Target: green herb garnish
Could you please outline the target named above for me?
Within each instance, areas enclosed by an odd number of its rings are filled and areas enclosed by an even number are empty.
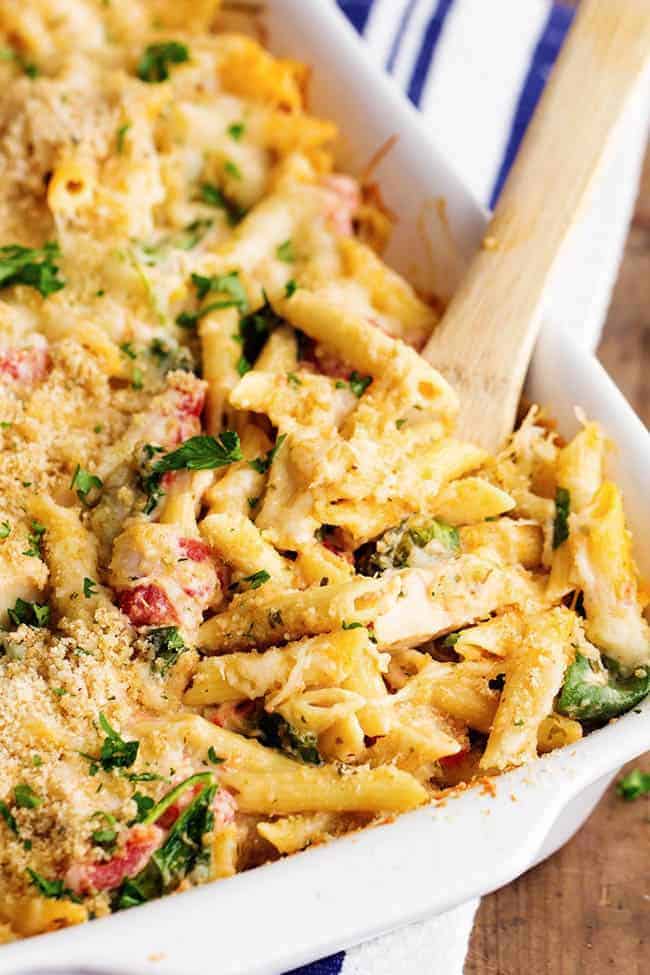
[[[29,548],[22,553],[22,555],[41,558],[41,546],[42,538],[46,530],[44,526],[36,520],[32,520],[28,536]]]
[[[233,226],[240,222],[245,215],[245,210],[240,207],[239,204],[229,198],[220,188],[213,184],[207,183],[202,183],[200,189],[200,196],[202,201],[207,204],[218,208],[224,211],[230,225]]]
[[[239,437],[236,432],[227,430],[220,434],[218,438],[206,435],[199,435],[189,438],[177,449],[165,455],[153,464],[153,473],[160,474],[180,469],[195,470],[217,469],[241,460],[242,456]]]
[[[211,806],[218,787],[210,773],[199,773],[182,782],[150,809],[143,822],[151,823],[171,805],[182,791],[197,783],[206,783],[200,792],[180,815],[171,828],[163,846],[154,853],[145,868],[134,877],[126,880],[115,895],[112,906],[114,910],[124,909],[143,903],[177,887],[181,880],[198,867],[207,867],[209,863],[209,851],[204,848],[203,838],[214,826],[214,815]]]
[[[19,835],[19,829],[16,820],[7,805],[4,801],[0,801],[0,816],[4,821],[10,831],[16,835]]]
[[[43,799],[38,796],[27,783],[21,783],[15,786],[14,793],[15,803],[22,808],[35,809],[42,805]]]
[[[82,468],[78,463],[69,486],[75,490],[80,501],[87,506],[92,506],[99,498],[93,493],[100,490],[103,486],[103,482],[98,476],[94,475]]]
[[[137,76],[143,81],[149,83],[159,83],[168,79],[170,66],[189,61],[189,51],[185,44],[175,41],[149,44],[143,53],[137,66]]]
[[[84,577],[83,582],[83,593],[86,598],[90,598],[97,593],[97,583],[93,580],[87,577]]]
[[[100,766],[107,773],[115,769],[128,768],[135,762],[139,748],[139,742],[135,740],[124,740],[110,724],[104,714],[99,712],[99,724],[105,735],[98,758],[81,752],[82,756],[91,762],[91,775],[96,773]],[[92,771],[94,765],[95,772]]]
[[[242,122],[237,122],[232,124],[228,128],[228,133],[235,141],[239,141],[242,137],[245,131],[245,124]]]
[[[619,795],[626,801],[632,801],[640,797],[650,794],[650,774],[642,772],[639,768],[633,770],[623,777],[617,784],[617,790]]]
[[[372,376],[361,376],[356,370],[352,372],[349,381],[349,386],[351,390],[357,398],[361,397],[367,388],[372,382]]]
[[[9,618],[14,625],[18,626],[23,623],[36,628],[47,627],[50,617],[50,607],[45,604],[41,604],[26,601],[18,597],[14,607],[7,610]]]
[[[241,591],[240,587],[243,583],[247,584],[248,590],[254,590],[259,588],[271,579],[270,574],[265,570],[260,570],[250,575],[243,578],[229,587],[231,591]]]
[[[58,276],[59,269],[56,261],[60,254],[58,242],[48,242],[40,249],[27,248],[17,244],[0,247],[0,288],[22,284],[34,287],[44,298],[60,290],[66,284]]]
[[[146,638],[154,650],[154,657],[152,668],[164,676],[187,648],[176,626],[169,626],[155,629],[149,631]]]
[[[279,245],[276,249],[276,255],[278,259],[286,263],[293,263],[296,259],[293,247],[293,241],[289,238]]]
[[[31,868],[27,868],[27,872],[31,883],[38,891],[45,898],[58,900],[63,899],[68,899],[76,903],[81,903],[81,899],[65,886],[63,880],[57,879],[52,881],[48,880]]]
[[[307,764],[318,765],[324,764],[318,749],[316,736],[312,733],[298,731],[277,712],[270,713],[263,711],[259,717],[258,722],[261,743],[269,747],[278,749],[293,759]]]
[[[555,507],[556,511],[553,526],[553,531],[552,546],[554,550],[566,541],[569,536],[569,525],[568,521],[570,510],[570,492],[564,488],[559,487],[556,489],[555,502]]]
[[[262,457],[256,458],[247,462],[249,466],[258,473],[263,474],[269,470],[277,453],[286,439],[287,434],[283,434],[278,437],[274,446]]]

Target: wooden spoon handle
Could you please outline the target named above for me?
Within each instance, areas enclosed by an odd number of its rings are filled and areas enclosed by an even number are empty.
[[[539,327],[541,307],[549,278],[567,235],[577,220],[613,130],[650,60],[650,0],[583,0],[509,176],[480,249],[423,354],[455,386],[461,398],[458,435],[493,451],[511,431],[524,379]]]

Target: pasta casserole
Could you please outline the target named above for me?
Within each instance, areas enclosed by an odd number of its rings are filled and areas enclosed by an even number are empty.
[[[580,432],[566,443],[540,408],[533,406],[495,457],[454,436],[457,395],[422,352],[442,310],[434,297],[420,294],[380,259],[392,224],[377,187],[334,170],[337,127],[307,111],[308,68],[272,55],[214,0],[4,0],[0,14],[0,913],[0,940],[5,942],[103,916],[248,869],[412,809],[569,743],[637,705],[650,689],[648,597],[634,566],[621,493],[606,474],[607,437],[582,415]]]

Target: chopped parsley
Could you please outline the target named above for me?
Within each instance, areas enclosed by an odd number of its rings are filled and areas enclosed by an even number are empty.
[[[103,482],[98,476],[94,475],[82,468],[78,463],[69,486],[75,490],[80,501],[85,505],[90,506],[98,501],[98,496],[94,493],[103,487]]]
[[[240,375],[244,375],[252,367],[272,331],[283,322],[282,318],[276,314],[271,305],[265,292],[264,294],[264,304],[257,310],[243,316],[240,321],[238,334],[235,339],[242,345],[242,355],[238,363],[237,368]]]
[[[228,128],[228,133],[235,141],[239,141],[245,133],[246,126],[242,121],[231,124]]]
[[[650,774],[642,772],[640,769],[636,768],[623,777],[617,784],[617,792],[625,801],[632,801],[640,797],[650,794]]]
[[[190,470],[218,469],[243,459],[238,433],[226,430],[217,438],[207,435],[199,435],[189,438],[177,449],[165,455],[153,464],[152,471],[157,474],[163,474],[170,471],[185,469]]]
[[[240,587],[243,584],[247,584],[248,590],[254,590],[259,588],[271,579],[270,574],[265,570],[260,570],[246,577],[244,577],[238,582],[234,583],[230,588],[233,591],[241,591]]]
[[[238,180],[242,180],[242,174],[238,166],[231,160],[226,160],[224,164],[224,172],[226,173],[234,179]]]
[[[260,498],[258,497],[249,497],[248,496],[247,501],[249,508],[254,509],[259,503]]]
[[[342,621],[342,629],[348,631],[346,630],[351,630],[359,628],[363,628],[363,624],[357,621],[345,622],[347,621]]]
[[[151,668],[163,675],[174,665],[182,653],[188,649],[176,626],[170,626],[154,629],[149,631],[146,638],[154,650],[154,657]]]
[[[133,343],[129,341],[130,342],[124,342],[119,345],[120,350],[128,357],[132,359],[136,359],[137,354],[133,346]]]
[[[400,418],[395,421],[395,425],[398,430],[402,429],[402,428],[406,423],[407,422],[406,418]]]
[[[90,598],[96,594],[97,590],[97,583],[93,580],[87,577],[84,577],[83,582],[83,593],[86,598]]]
[[[125,138],[128,132],[131,127],[131,123],[127,122],[119,127],[116,134],[116,145],[118,154],[123,154],[125,145]]]
[[[134,367],[132,375],[132,387],[136,390],[141,390],[143,387],[143,375],[142,370],[138,367]]]
[[[210,292],[227,294],[231,299],[227,304],[223,303],[220,307],[236,306],[243,315],[248,309],[248,296],[236,270],[225,275],[203,276],[193,272],[191,279],[197,291],[198,299],[202,301]]]
[[[16,627],[24,623],[25,624],[37,628],[46,627],[50,619],[50,607],[46,604],[39,604],[35,602],[29,602],[17,597],[14,607],[7,610],[9,618]]]
[[[202,201],[208,205],[221,209],[225,212],[227,218],[230,225],[233,226],[242,220],[245,215],[245,211],[234,201],[229,198],[220,188],[213,184],[209,183],[202,183],[200,189],[200,196]]]
[[[358,399],[361,397],[367,388],[372,382],[372,376],[361,376],[356,370],[352,372],[349,381],[349,385],[350,389]]]
[[[46,530],[44,526],[36,520],[32,520],[28,536],[29,548],[21,554],[27,556],[41,558],[41,546],[42,538]]]
[[[282,434],[277,439],[274,446],[263,456],[247,462],[252,469],[261,474],[268,472],[277,453],[286,439],[287,434]]]
[[[17,823],[7,804],[3,801],[0,801],[0,816],[4,821],[7,826],[15,835],[19,835],[19,831]]]
[[[302,380],[295,373],[291,372],[287,372],[287,380],[289,384],[295,388],[302,385]]]
[[[294,279],[290,279],[285,286],[285,297],[288,298],[292,297],[298,287],[297,283]]]
[[[137,75],[140,80],[149,83],[159,83],[168,79],[170,66],[189,61],[189,51],[185,44],[175,41],[168,41],[148,45],[143,53],[137,66]]]
[[[208,760],[211,764],[216,765],[223,764],[225,760],[217,755],[214,746],[209,746],[207,753]]]
[[[200,319],[211,312],[235,306],[243,314],[248,310],[248,297],[236,271],[223,275],[217,275],[208,277],[193,273],[192,281],[196,289],[199,301],[203,300],[209,293],[214,292],[225,294],[227,298],[211,302],[196,312],[182,312],[176,319],[177,324],[184,328],[195,328]]]
[[[58,277],[59,268],[56,261],[60,254],[58,242],[49,242],[39,249],[27,248],[17,244],[0,247],[0,288],[21,284],[34,287],[44,298],[60,290],[66,283]]]
[[[569,525],[568,521],[570,510],[570,493],[566,488],[559,487],[556,489],[555,504],[556,511],[553,526],[553,531],[552,546],[554,550],[564,543],[569,538]]]
[[[198,435],[187,440],[176,450],[165,454],[163,448],[148,444],[144,446],[144,469],[141,468],[140,485],[147,497],[143,513],[151,514],[165,493],[161,486],[162,476],[169,471],[186,469],[191,470],[217,469],[243,459],[238,435],[232,431],[225,431],[216,438],[206,435]],[[161,453],[165,455],[151,465],[154,455]]]
[[[4,540],[9,536],[11,532],[11,528],[10,524],[6,521],[0,523],[0,540]]]
[[[135,792],[131,798],[135,804],[137,809],[136,816],[133,822],[135,823],[139,823],[143,822],[155,804],[154,799],[139,792]]]
[[[110,724],[104,714],[99,712],[99,724],[106,736],[102,744],[99,756],[97,757],[83,753],[82,756],[91,762],[90,774],[95,775],[100,766],[104,771],[109,772],[115,769],[128,768],[135,762],[139,748],[139,742],[135,740],[124,740]]]
[[[8,47],[0,49],[0,61],[13,61],[23,70],[24,74],[32,79],[37,78],[40,72],[38,66],[32,62],[27,61],[21,53],[12,48]]]
[[[58,900],[66,898],[80,904],[81,900],[71,890],[64,885],[64,881],[60,879],[52,880],[48,880],[31,868],[27,868],[27,872],[31,883],[38,891],[45,898]]]
[[[289,238],[279,245],[276,249],[276,255],[278,259],[286,263],[293,263],[296,259],[293,247],[293,241]]]
[[[14,792],[14,796],[16,804],[19,808],[35,809],[42,805],[43,801],[32,789],[27,783],[21,783],[15,786]]]

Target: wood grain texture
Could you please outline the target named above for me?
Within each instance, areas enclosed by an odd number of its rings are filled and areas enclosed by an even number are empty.
[[[643,975],[650,971],[650,797],[627,803],[622,801],[611,788],[583,829],[558,853],[511,884],[481,901],[464,975]],[[650,149],[647,155],[638,203],[599,351],[603,363],[644,421],[650,424]],[[650,751],[645,757],[628,765],[650,771]]]
[[[527,367],[540,324],[544,298],[563,246],[581,215],[615,127],[650,63],[650,3],[645,0],[583,0],[522,144],[485,235],[483,248],[477,253],[423,354],[446,376],[460,396],[461,407],[457,425],[458,434],[493,452],[511,431]]]

